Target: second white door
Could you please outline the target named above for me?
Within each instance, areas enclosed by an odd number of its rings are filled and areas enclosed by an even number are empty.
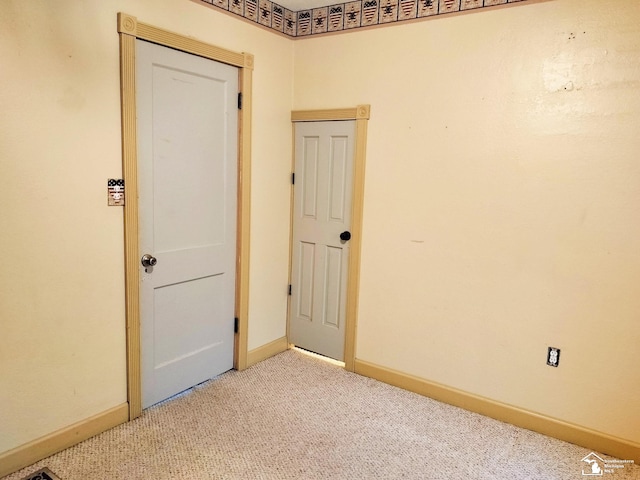
[[[234,67],[137,40],[136,63],[140,232],[140,255],[147,254],[157,260],[156,266],[141,267],[141,363],[143,407],[147,407],[232,368],[233,362],[234,328],[237,192],[237,114],[238,70]]]
[[[344,360],[345,319],[346,315],[346,295],[351,217],[355,121],[330,121],[326,122],[300,122],[295,124],[295,174],[294,191],[291,305],[289,328],[289,341],[297,346],[337,360]]]

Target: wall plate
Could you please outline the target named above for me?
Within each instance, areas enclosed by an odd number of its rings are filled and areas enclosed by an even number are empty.
[[[124,179],[108,179],[108,206],[125,206],[125,196]]]
[[[547,365],[554,367],[558,367],[559,363],[560,353],[560,349],[558,348],[552,347],[548,347],[547,361]]]

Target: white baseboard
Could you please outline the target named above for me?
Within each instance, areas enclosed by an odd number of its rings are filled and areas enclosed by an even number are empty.
[[[129,411],[128,402],[118,406],[33,441],[0,454],[0,478],[30,465],[38,461],[81,442],[89,438],[128,421],[129,417]]]
[[[505,422],[621,459],[632,460],[636,463],[640,463],[640,444],[553,418],[476,395],[367,362],[356,359],[355,364],[355,373],[381,381],[434,399],[449,404]]]

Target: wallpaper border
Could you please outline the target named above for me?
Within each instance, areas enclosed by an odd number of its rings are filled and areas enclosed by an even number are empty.
[[[290,37],[304,37],[368,27],[424,18],[515,3],[524,3],[529,0],[354,0],[323,7],[308,10],[292,11],[270,0],[198,0],[204,3],[224,10]]]

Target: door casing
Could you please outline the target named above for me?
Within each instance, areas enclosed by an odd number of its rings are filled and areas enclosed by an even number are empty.
[[[350,241],[350,249],[347,275],[344,361],[346,370],[354,372],[356,355],[356,338],[359,292],[359,279],[361,256],[363,210],[364,204],[364,183],[368,121],[370,117],[371,105],[365,104],[353,108],[314,110],[305,110],[291,111],[291,122],[356,120],[356,126],[354,152],[354,162],[351,225],[352,237]],[[289,275],[291,275],[291,265],[293,249],[293,185],[291,191],[291,226]],[[292,162],[292,170],[295,165],[295,152],[293,149]],[[295,139],[295,125],[292,125],[292,139]],[[286,326],[289,326],[290,314],[290,309]]]
[[[123,173],[127,199],[124,208],[125,272],[127,359],[127,391],[130,421],[142,413],[140,358],[140,276],[139,261],[141,254],[139,250],[137,164],[135,39],[140,39],[237,67],[239,71],[239,89],[243,97],[242,108],[239,112],[238,127],[238,203],[235,313],[238,320],[238,329],[235,335],[234,368],[242,371],[247,365],[248,303],[249,297],[249,250],[251,155],[251,123],[253,54],[233,52],[138,21],[135,17],[120,12],[117,19],[120,48],[121,109]]]

